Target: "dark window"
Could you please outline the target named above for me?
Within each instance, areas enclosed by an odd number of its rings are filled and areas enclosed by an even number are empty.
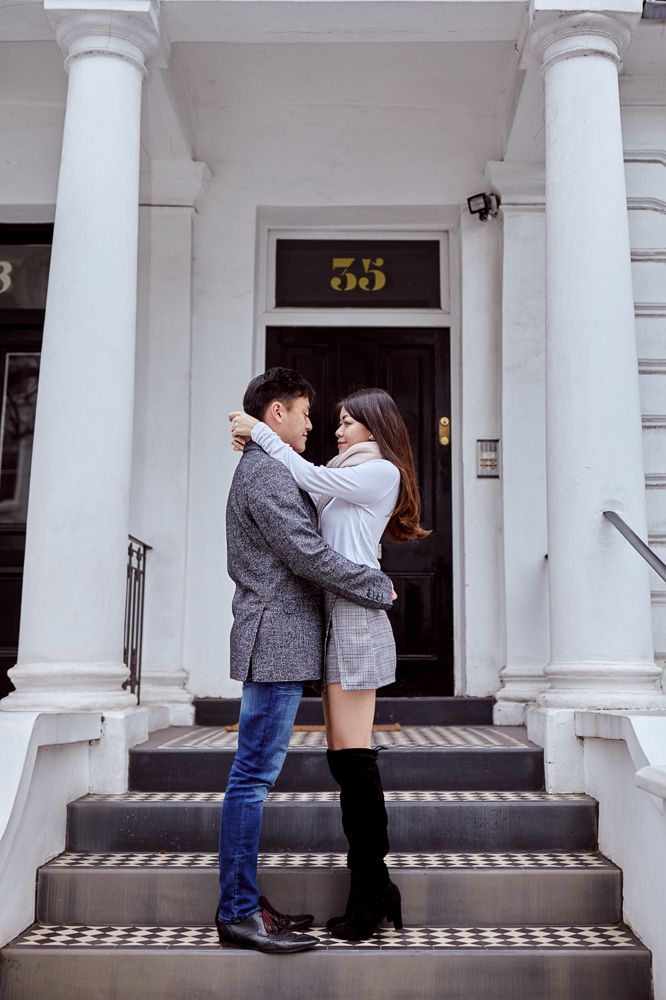
[[[276,251],[276,307],[375,308],[441,308],[440,271],[440,246],[437,240],[299,240],[278,239]]]

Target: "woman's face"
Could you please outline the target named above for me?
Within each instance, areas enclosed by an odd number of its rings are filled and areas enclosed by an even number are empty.
[[[340,422],[336,434],[338,441],[338,453],[342,454],[354,445],[370,440],[372,435],[366,426],[350,416],[343,406],[340,412]]]

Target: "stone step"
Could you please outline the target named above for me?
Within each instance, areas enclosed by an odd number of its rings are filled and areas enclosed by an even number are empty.
[[[494,698],[450,697],[380,698],[376,700],[375,724],[399,723],[403,726],[425,726],[492,725]],[[240,699],[225,699],[203,698],[194,700],[195,714],[195,724],[203,726],[224,726],[238,722]],[[309,725],[324,724],[321,698],[305,697],[300,704],[296,720],[296,724]]]
[[[384,748],[379,757],[384,790],[538,790],[544,787],[543,750],[529,742],[523,727],[461,726],[413,726],[401,731],[375,734],[375,744]],[[173,727],[152,734],[148,741],[132,749],[129,755],[129,783],[131,789],[139,791],[224,791],[237,743],[237,735],[219,727]],[[275,787],[279,791],[315,790],[328,791],[337,788],[329,772],[324,751],[326,746],[324,733],[302,732],[292,734],[289,753]]]
[[[541,792],[466,791],[395,791],[386,793],[392,850],[403,852],[552,851],[595,850],[597,845],[597,802],[585,795],[551,795]],[[217,850],[222,793],[208,792],[183,793],[131,792],[124,795],[89,795],[70,804],[68,811],[67,849],[76,852],[174,851],[213,852]],[[263,852],[303,851],[310,852],[341,852],[347,849],[341,825],[338,795],[333,792],[272,792],[264,804],[261,843]]]
[[[403,919],[406,925],[473,926],[612,924],[621,920],[621,871],[596,852],[522,853],[492,854],[390,854],[387,859],[394,880],[401,890]],[[37,920],[46,924],[137,925],[191,925],[211,923],[219,895],[216,854],[148,853],[69,854],[64,854],[41,869],[38,876]],[[261,854],[259,861],[259,888],[281,912],[313,912],[316,922],[323,925],[332,914],[344,912],[349,883],[345,854],[280,854]]]
[[[459,928],[419,927],[398,931],[384,927],[371,940],[354,945],[331,938],[323,928],[316,931],[321,943],[314,950],[286,957],[264,955],[230,946],[220,947],[211,926],[157,927],[35,925],[4,950],[0,976],[0,992],[5,1000],[103,1000],[113,997],[129,1000],[206,1000],[223,996],[225,1000],[252,1000],[268,994],[274,1000],[339,1000],[344,997],[368,1000],[414,1000],[415,996],[451,1000],[595,1000],[648,1000],[651,995],[651,953],[623,925],[600,926]]]

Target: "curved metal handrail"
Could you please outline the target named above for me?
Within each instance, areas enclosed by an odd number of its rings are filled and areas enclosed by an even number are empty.
[[[649,547],[626,523],[616,512],[608,510],[603,512],[604,517],[606,517],[629,542],[659,576],[666,581],[666,565]]]

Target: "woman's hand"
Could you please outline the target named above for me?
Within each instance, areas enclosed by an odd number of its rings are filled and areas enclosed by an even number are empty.
[[[234,411],[227,414],[232,426],[232,449],[238,451],[243,451],[246,442],[251,436],[252,429],[259,421],[255,418],[241,411]]]

